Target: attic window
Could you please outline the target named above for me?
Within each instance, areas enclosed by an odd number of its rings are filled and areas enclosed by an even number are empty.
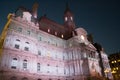
[[[48,29],[48,32],[50,32],[50,29]]]
[[[61,37],[64,38],[64,35],[62,33]]]
[[[55,32],[55,35],[57,35],[57,32]]]

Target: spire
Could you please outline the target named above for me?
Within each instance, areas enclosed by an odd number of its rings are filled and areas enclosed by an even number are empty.
[[[70,8],[69,7],[68,2],[66,2],[66,8],[64,13],[71,12]]]
[[[32,9],[32,13],[35,19],[36,17],[37,19],[37,14],[38,6],[39,6],[37,2],[36,1],[33,5]]]

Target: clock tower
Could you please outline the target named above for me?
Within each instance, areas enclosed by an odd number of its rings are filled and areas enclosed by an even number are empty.
[[[64,26],[68,28],[69,32],[70,32],[74,31],[75,27],[74,18],[72,13],[68,5],[69,4],[66,4],[66,8],[64,12]]]

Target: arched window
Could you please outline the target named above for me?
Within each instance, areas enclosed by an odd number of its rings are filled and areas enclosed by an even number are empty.
[[[9,79],[11,80],[16,80],[18,79],[14,76]]]
[[[19,38],[18,40],[17,38],[16,41],[20,42]]]
[[[40,63],[37,63],[37,71],[40,71]]]
[[[23,69],[26,70],[27,70],[27,60],[24,60],[23,63]]]
[[[12,60],[11,67],[12,69],[16,69],[17,68],[17,64],[18,62],[17,58],[13,58]]]

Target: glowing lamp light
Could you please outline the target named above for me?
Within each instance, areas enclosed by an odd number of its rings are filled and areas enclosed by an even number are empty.
[[[117,72],[113,70],[111,73],[113,74]]]
[[[81,35],[81,39],[84,40],[85,39],[83,35]]]

